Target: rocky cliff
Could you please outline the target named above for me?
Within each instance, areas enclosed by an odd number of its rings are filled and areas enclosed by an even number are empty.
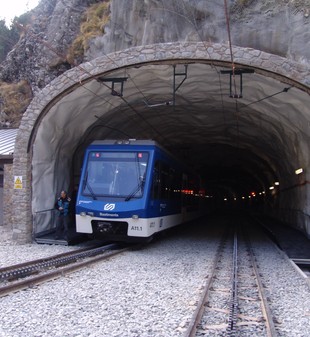
[[[44,87],[52,80],[68,69],[73,66],[67,61],[67,52],[75,38],[79,33],[84,11],[96,1],[88,0],[71,0],[67,1],[57,0],[42,0],[36,8],[27,14],[27,20],[15,21],[15,25],[20,34],[20,38],[18,42],[7,56],[6,60],[0,65],[0,106],[1,111],[0,126],[7,126],[14,127],[18,126],[22,115],[26,109],[34,94]]]
[[[68,49],[72,42],[79,32],[82,17],[85,10],[91,3],[91,1],[79,0],[71,0],[65,2],[61,0],[42,0],[38,6],[31,13],[31,19],[26,25],[16,23],[20,32],[20,39],[1,66],[0,77],[3,81],[12,82],[27,79],[35,92],[42,88],[61,73],[72,66],[66,61],[66,54]]]
[[[20,39],[0,67],[0,80],[7,84],[22,81],[26,81],[34,94],[66,70],[80,63],[111,52],[139,45],[177,41],[199,41],[228,42],[227,24],[230,23],[231,40],[233,45],[258,49],[286,57],[302,63],[310,63],[310,41],[309,16],[310,0],[277,0],[271,2],[267,0],[227,0],[227,11],[225,11],[225,1],[209,0],[109,0],[102,1],[90,0],[41,0],[39,6],[31,12],[31,20],[25,24],[19,24]],[[0,94],[5,112],[9,110],[0,87]]]

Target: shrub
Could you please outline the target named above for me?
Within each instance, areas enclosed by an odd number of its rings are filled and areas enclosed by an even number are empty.
[[[109,22],[110,18],[110,1],[105,1],[93,5],[87,9],[84,15],[80,28],[80,33],[73,42],[69,49],[67,55],[67,59],[70,64],[78,64],[82,62],[84,57],[85,53],[89,47],[89,42],[92,38],[104,35],[104,29],[105,25]]]
[[[31,87],[27,81],[23,80],[17,83],[12,83],[0,82],[0,126],[18,127],[20,123],[21,118],[23,114],[27,108],[33,96],[32,92]]]

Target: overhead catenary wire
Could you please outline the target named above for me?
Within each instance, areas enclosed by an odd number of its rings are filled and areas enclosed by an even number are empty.
[[[30,30],[20,24],[14,23],[20,26],[18,27],[20,28],[32,38],[39,41],[43,45],[58,56],[64,58],[65,58],[65,55],[60,54],[59,52],[48,43],[41,38],[36,36],[32,33],[31,34]],[[136,115],[140,117],[140,119],[152,129],[155,133],[162,138],[164,138],[162,134],[147,121],[147,119],[142,116],[124,97],[120,96],[117,96],[122,99],[125,104],[133,111],[134,111]],[[101,99],[106,103],[110,104],[113,108],[117,108],[119,106],[114,106],[111,102],[105,99],[84,85],[82,80],[80,80],[79,83],[81,87],[88,91],[95,96]],[[73,65],[77,68],[83,73],[87,74],[91,79],[91,77],[95,78],[95,76],[89,72],[80,65]],[[71,78],[65,72],[61,75],[63,75],[73,82],[76,83],[76,81]],[[100,81],[97,82],[111,90],[111,87],[106,84]],[[119,66],[114,60],[113,61],[117,66]],[[112,59],[111,58],[107,56],[110,60]],[[140,129],[143,129],[142,125]]]
[[[195,16],[193,11],[189,11],[187,17],[184,13],[186,9],[185,6],[184,0],[182,0],[183,7],[182,12],[176,13],[184,18],[186,18],[189,23],[192,24],[200,40],[204,45],[207,53],[207,43],[203,39],[199,30]],[[146,117],[143,116],[126,98],[122,98],[124,104],[134,111],[139,118],[145,123],[158,135],[163,137],[160,131],[151,124],[149,122]],[[233,56],[231,36],[230,32],[229,19],[227,5],[227,1],[225,0],[225,13],[226,19],[229,38],[229,46],[230,50],[232,67],[233,72],[235,68]],[[84,85],[82,81],[80,81],[80,85],[86,90],[95,96],[98,97],[111,106],[111,107],[116,108],[111,101],[106,100],[102,97]],[[59,55],[59,52],[45,41],[37,36],[33,34],[33,38],[37,39],[41,39],[42,44],[43,44],[49,49],[58,55],[64,57],[64,55]],[[130,75],[129,78],[139,93],[140,93],[145,101],[146,97],[142,90],[138,87],[133,78]],[[222,108],[224,112],[223,94],[222,89],[220,77],[219,76],[220,84],[220,88],[222,104]],[[83,72],[88,74],[90,76],[94,76],[87,72],[82,66],[78,65],[73,65],[79,68]],[[115,60],[103,53],[105,56],[117,66],[119,66]],[[169,12],[173,11],[165,7],[165,5],[163,2],[163,10]],[[103,85],[110,89],[108,85],[101,83]],[[218,72],[218,71],[215,65],[214,69]],[[64,76],[68,77],[64,72]],[[238,113],[238,105],[236,111]],[[254,102],[247,105],[253,104]],[[64,6],[66,5],[62,2]],[[236,105],[238,104],[236,100]]]
[[[240,145],[239,143],[240,141],[240,135],[239,114],[238,101],[237,97],[239,97],[237,93],[236,85],[235,72],[235,66],[233,53],[232,44],[231,33],[230,24],[230,20],[228,10],[227,0],[224,0],[224,8],[226,23],[228,38],[230,54],[232,72],[232,76],[234,89],[234,93],[233,97],[235,98],[235,110],[236,124],[237,136],[236,143],[238,150]]]
[[[288,92],[288,90],[292,88],[292,86],[288,87],[286,87],[282,90],[270,95],[269,95],[257,100],[242,106],[240,109],[246,108],[247,107],[253,104],[255,104],[265,100],[273,97],[280,94]]]
[[[209,43],[204,39],[199,30],[195,16],[194,10],[191,11],[191,19],[182,13],[178,12],[180,11],[170,9],[165,6],[165,2],[163,0],[161,1],[162,5],[162,9],[163,11],[172,13],[179,16],[184,19],[191,25],[192,25],[197,34],[199,40],[203,45],[206,52],[206,54],[210,56],[208,51]],[[227,126],[227,122],[225,116],[224,102],[223,97],[224,95],[221,80],[221,74],[220,72],[215,65],[211,61],[210,66],[215,70],[218,75],[219,81],[219,88],[221,99],[221,103],[224,122],[225,125]],[[184,0],[182,0],[183,7],[185,10],[186,4],[185,6]],[[226,126],[226,131],[227,133],[227,128]]]
[[[228,39],[229,45],[231,62],[232,72],[233,81],[235,93],[235,97],[237,97],[236,83],[235,76],[235,67],[233,53],[232,44],[231,33],[230,24],[230,20],[228,11],[227,0],[224,0],[224,7],[226,22],[226,26],[228,35]]]
[[[35,35],[27,28],[15,21],[12,23],[30,36],[32,38],[38,41],[51,51],[61,58],[66,59],[66,55],[63,55],[48,43],[41,38]],[[162,138],[164,138],[162,134],[152,125],[122,96],[118,95],[129,108],[146,124],[159,136]],[[111,102],[106,100],[102,97],[94,92],[90,89],[84,85],[80,79],[80,86],[98,98],[102,99],[113,107],[118,108],[111,103]],[[91,77],[95,77],[81,66],[77,64],[72,64],[76,67]],[[111,58],[107,54],[103,54],[118,67],[120,66]],[[145,95],[142,92],[137,86],[131,78],[132,83],[133,82],[135,86],[145,99]],[[111,88],[106,84],[99,81],[97,82],[104,86],[105,86],[111,90]],[[76,83],[74,80],[67,76],[65,72],[62,75],[66,76],[70,80]],[[69,7],[62,1],[60,2],[65,6],[63,7]],[[50,4],[52,2],[49,0]]]
[[[32,38],[42,44],[56,55],[62,58],[66,58],[64,57],[66,56],[60,53],[53,47],[48,43],[41,38],[32,33],[31,31],[22,25],[17,22],[13,23],[26,33]],[[104,100],[106,104],[114,105],[109,101],[105,100],[105,99],[88,88],[83,84],[81,80],[80,79],[79,83],[81,87],[90,92],[95,96],[99,98]],[[75,65],[78,69],[85,73],[89,74],[83,67],[79,65]],[[75,81],[71,78],[65,72],[61,75],[63,75],[68,79],[73,82],[76,83],[76,81]]]

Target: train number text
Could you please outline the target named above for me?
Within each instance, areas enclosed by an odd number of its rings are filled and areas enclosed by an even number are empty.
[[[138,231],[142,231],[142,226],[131,226],[131,230]]]

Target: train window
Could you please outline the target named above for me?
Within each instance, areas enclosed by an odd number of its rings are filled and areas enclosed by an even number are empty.
[[[160,182],[161,180],[160,189],[160,198],[163,199],[169,199],[170,190],[169,181],[169,168],[166,164],[162,163],[161,167],[160,176]]]
[[[174,199],[179,200],[181,196],[181,173],[182,172],[171,169],[170,173],[171,187],[171,198]]]
[[[199,186],[200,186],[199,182],[196,177],[191,176],[183,175],[182,184],[182,204],[188,208],[189,209],[194,210],[198,208],[199,202],[199,198],[197,197],[199,194]]]
[[[160,162],[158,161],[156,161],[154,167],[152,177],[152,189],[151,187],[152,194],[152,198],[155,199],[159,199],[160,197]]]
[[[141,197],[143,193],[145,179],[149,155],[147,152],[110,152],[102,151],[100,152],[90,152],[88,159],[86,174],[83,179],[83,194],[92,196],[95,200],[97,197],[104,196],[123,197],[129,200],[132,198]]]
[[[161,161],[156,161],[153,171],[152,192],[152,199],[164,199],[168,200],[175,199],[179,199],[181,194],[181,173],[174,168],[165,163]]]

